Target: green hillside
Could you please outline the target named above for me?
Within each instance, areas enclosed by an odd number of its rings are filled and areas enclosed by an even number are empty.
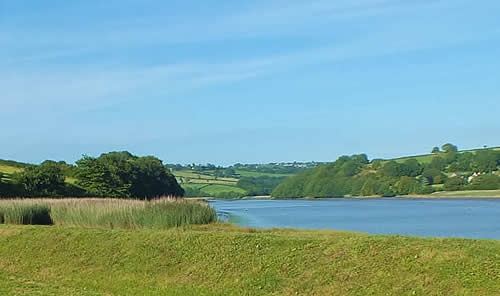
[[[369,160],[365,154],[341,157],[333,163],[325,164],[287,179],[273,190],[272,197],[279,198],[329,197],[426,195],[439,191],[447,191],[441,196],[464,196],[459,192],[464,191],[474,192],[484,190],[500,190],[500,178],[499,174],[500,158],[500,148],[494,148],[464,151],[457,151],[457,147],[451,144],[444,144],[441,150],[435,146],[433,154],[398,158],[390,160]],[[490,192],[488,196],[497,195]]]
[[[225,224],[213,224],[160,231],[154,230],[114,230],[57,226],[0,226],[0,295],[399,295],[497,295],[500,290],[500,242],[491,240],[449,239],[431,239],[397,236],[377,236],[346,232],[287,230],[261,230],[241,228]]]
[[[420,162],[421,163],[427,163],[431,162],[433,157],[441,155],[442,157],[444,154],[444,152],[437,152],[439,153],[423,154],[424,155],[408,156],[400,157],[392,159],[388,159],[388,161],[390,160],[394,160],[401,163],[405,161],[410,159],[414,159]],[[479,151],[489,150],[492,151],[500,151],[500,147],[490,147],[492,148],[482,149],[474,149],[458,151],[458,153],[464,153],[469,152],[475,154]]]

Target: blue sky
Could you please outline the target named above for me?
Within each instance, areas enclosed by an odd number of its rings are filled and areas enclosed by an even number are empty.
[[[344,154],[365,153],[374,158],[426,153],[434,146],[452,142],[462,148],[500,145],[500,32],[500,1],[444,0],[341,0],[165,1],[146,0],[30,1],[0,0],[0,115],[1,121],[0,158],[38,163],[46,159],[75,161],[85,154],[96,156],[106,151],[127,150],[138,155],[155,155],[170,163],[213,163],[222,165],[279,161],[330,161]]]

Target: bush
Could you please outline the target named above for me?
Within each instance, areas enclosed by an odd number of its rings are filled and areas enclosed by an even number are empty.
[[[445,183],[443,189],[447,191],[456,191],[463,190],[467,183],[466,179],[462,177],[456,176],[448,179]]]
[[[500,189],[500,177],[496,175],[491,174],[487,174],[485,175],[481,175],[474,178],[471,183],[471,187],[472,189],[481,190],[491,190]]]

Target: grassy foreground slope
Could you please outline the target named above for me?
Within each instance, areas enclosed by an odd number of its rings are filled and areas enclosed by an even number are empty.
[[[195,226],[164,231],[150,230],[109,230],[93,228],[34,226],[0,226],[0,295],[7,295],[497,295],[500,290],[500,240],[430,239],[396,236],[375,236],[356,233],[325,231],[279,230],[257,230],[240,228],[225,224],[213,224],[206,226]]]

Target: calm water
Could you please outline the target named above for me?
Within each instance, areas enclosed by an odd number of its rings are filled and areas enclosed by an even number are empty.
[[[264,200],[210,201],[220,217],[242,226],[262,228],[283,227],[310,229],[329,229],[365,232],[375,234],[395,234],[430,237],[450,237],[500,239],[500,199],[439,199],[385,198],[372,200],[360,199],[302,200]]]

